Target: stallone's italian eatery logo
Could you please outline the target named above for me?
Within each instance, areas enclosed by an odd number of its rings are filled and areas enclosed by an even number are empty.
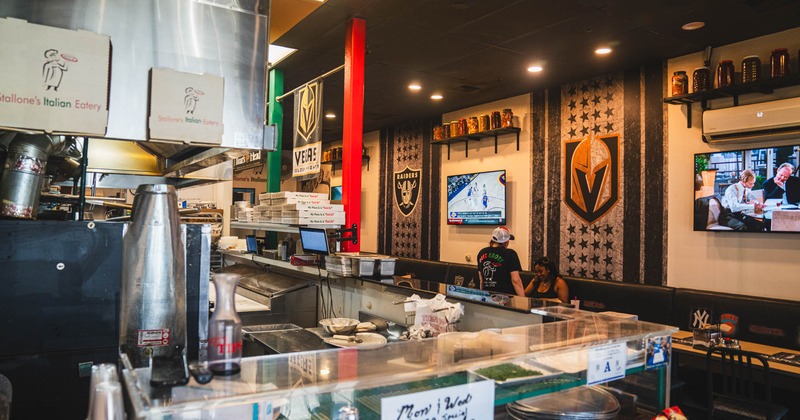
[[[195,111],[201,101],[201,96],[205,95],[204,91],[188,85],[183,91],[184,92],[183,101],[183,106],[185,115],[181,117],[173,116],[158,115],[158,122],[184,124],[196,124],[206,126],[219,126],[221,122],[203,118],[199,118],[194,116]]]
[[[37,95],[19,95],[13,92],[9,94],[0,92],[0,102],[13,104],[57,108],[85,110],[99,112],[103,109],[103,105],[79,98],[63,98],[59,92],[62,84],[69,85],[68,77],[64,74],[70,70],[70,64],[78,64],[78,58],[65,53],[61,53],[56,49],[50,48],[43,52],[44,59],[41,70],[42,88],[44,92],[41,97]]]

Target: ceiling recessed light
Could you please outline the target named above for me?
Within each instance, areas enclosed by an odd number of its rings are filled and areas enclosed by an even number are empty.
[[[325,117],[328,119],[334,119],[336,118],[336,114],[332,112],[329,112],[325,114]]]
[[[681,28],[688,31],[693,30],[699,29],[705,26],[705,22],[699,21],[695,21],[697,22],[691,22],[684,24]]]
[[[600,47],[595,50],[595,53],[599,55],[605,55],[611,53],[612,49],[608,47]]]
[[[433,100],[439,100],[443,99],[443,96],[440,94],[434,94],[429,97]]]
[[[411,90],[417,91],[421,89],[421,87],[419,84],[413,83],[407,86]]]
[[[544,69],[540,66],[531,66],[527,68],[527,71],[537,73],[535,72],[540,72]]]

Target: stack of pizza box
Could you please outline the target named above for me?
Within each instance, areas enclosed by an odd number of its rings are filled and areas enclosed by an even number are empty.
[[[342,204],[331,204],[327,194],[319,193],[282,191],[271,193],[263,193],[259,195],[259,205],[254,208],[255,215],[254,220],[258,222],[266,222],[295,225],[323,226],[327,227],[340,226],[345,223],[345,212]]]

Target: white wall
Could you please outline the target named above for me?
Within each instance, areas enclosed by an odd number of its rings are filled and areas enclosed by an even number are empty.
[[[488,244],[492,230],[497,226],[459,226],[446,224],[447,195],[446,176],[481,171],[506,169],[507,201],[507,228],[516,236],[511,246],[518,254],[524,270],[530,269],[527,263],[531,254],[530,245],[530,226],[531,148],[530,93],[444,114],[442,118],[443,122],[487,114],[507,108],[512,109],[514,116],[514,125],[521,128],[520,139],[520,150],[516,151],[516,137],[511,134],[499,137],[497,155],[494,151],[494,138],[486,138],[479,142],[471,141],[466,147],[463,143],[451,144],[450,160],[447,159],[447,146],[441,146],[442,159],[441,182],[441,226],[440,261],[474,264],[477,252]],[[465,158],[465,147],[469,148],[469,156]],[[465,256],[469,256],[471,261],[466,261]]]
[[[378,215],[380,180],[380,169],[381,165],[380,154],[380,131],[374,131],[363,135],[363,144],[367,149],[367,154],[371,157],[368,170],[366,163],[362,168],[361,211],[361,217],[360,234],[361,242],[360,247],[361,251],[377,252],[378,248],[378,238],[382,233],[378,231]]]
[[[800,235],[718,232],[693,232],[693,180],[694,154],[727,150],[739,150],[773,145],[748,143],[721,147],[708,145],[701,140],[701,113],[699,103],[692,107],[693,128],[686,127],[686,106],[668,105],[668,112],[668,237],[668,286],[797,300],[800,300],[800,288],[798,282]],[[757,54],[762,62],[762,77],[769,77],[769,55],[774,48],[784,47],[789,49],[792,61],[792,72],[798,72],[797,55],[800,45],[800,27],[791,30],[714,49],[711,60],[713,67],[721,59],[733,59],[737,72],[741,72],[741,59],[748,55]],[[678,70],[685,70],[690,75],[695,68],[702,66],[702,52],[668,61],[668,77]],[[779,89],[774,95],[751,94],[740,97],[740,104],[759,102],[793,96],[800,96],[800,88]],[[710,104],[715,108],[732,106],[732,99],[721,99]],[[800,144],[799,139],[788,144]]]
[[[367,149],[367,155],[371,157],[369,164],[363,161],[362,168],[361,193],[360,246],[360,250],[366,252],[377,252],[378,242],[378,209],[380,176],[380,135],[379,130],[363,134],[362,143]],[[330,186],[340,186],[344,184],[341,165],[336,164],[336,174],[331,173]],[[324,148],[342,147],[342,141],[327,143]],[[331,171],[331,164],[323,165],[325,171]],[[319,186],[319,192],[330,192],[323,186]]]

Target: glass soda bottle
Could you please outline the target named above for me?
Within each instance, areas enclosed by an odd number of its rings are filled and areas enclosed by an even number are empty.
[[[216,307],[209,321],[208,342],[208,367],[214,375],[228,376],[239,373],[242,354],[242,325],[241,320],[235,309],[235,291],[240,278],[239,274],[227,273],[215,273],[212,278],[216,291]]]

